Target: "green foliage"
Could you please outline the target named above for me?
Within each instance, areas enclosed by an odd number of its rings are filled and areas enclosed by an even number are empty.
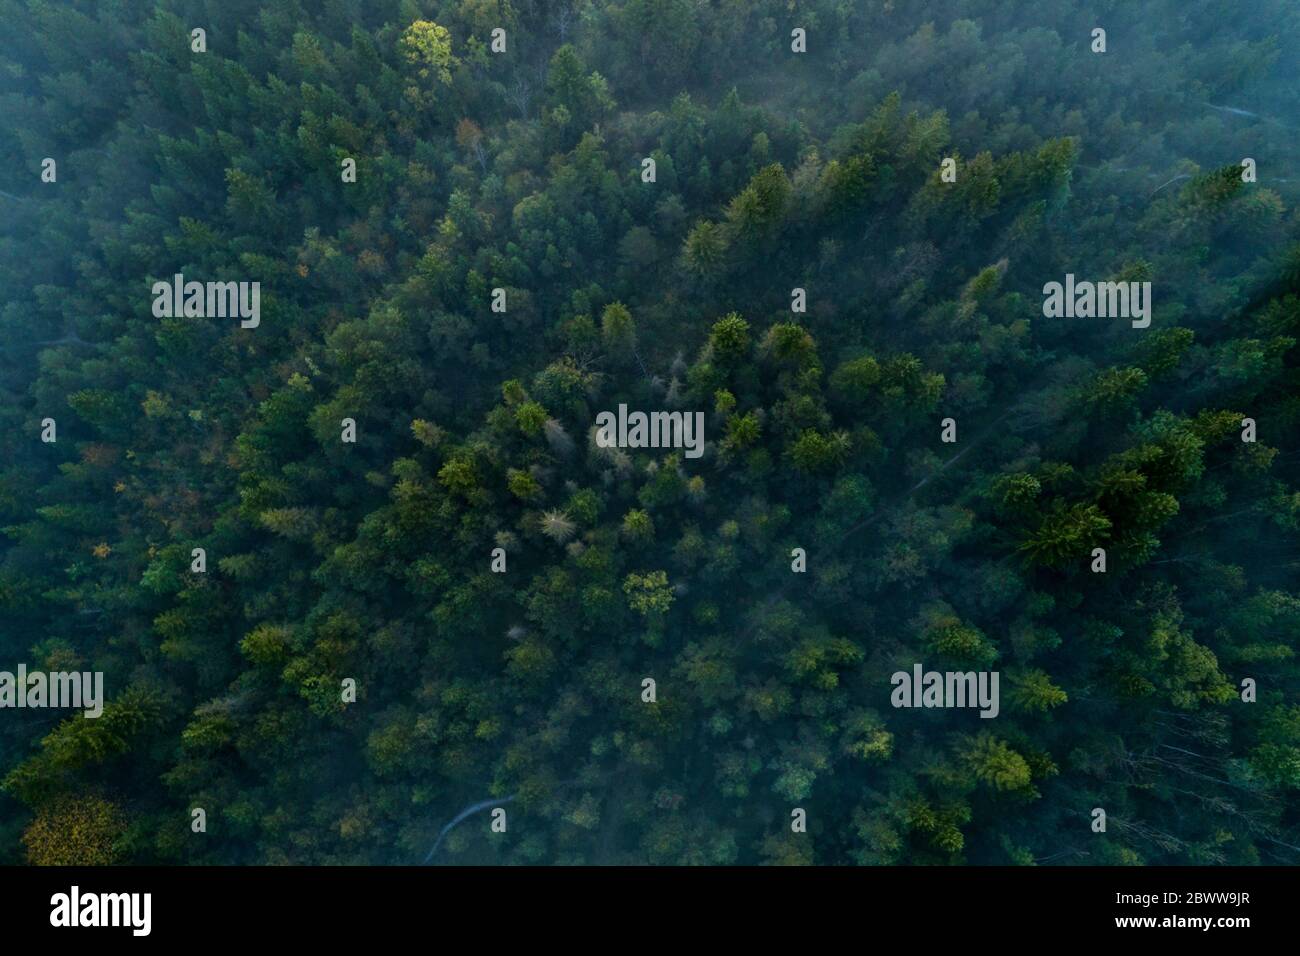
[[[1038,527],[1019,545],[1019,549],[1032,561],[1053,567],[1089,555],[1092,549],[1106,540],[1113,524],[1097,505],[1079,503],[1067,506],[1058,500],[1044,515]]]
[[[426,20],[417,20],[409,25],[403,32],[399,41],[399,46],[406,61],[414,66],[419,77],[426,80],[436,78],[441,84],[446,85],[452,82],[451,66],[456,62],[452,54],[451,36],[447,28]]]
[[[627,575],[623,583],[623,590],[630,608],[642,615],[667,612],[673,601],[673,592],[669,586],[666,572],[661,570],[643,574],[634,572]]]
[[[423,860],[443,824],[487,794],[514,798],[509,842],[461,825],[440,846],[445,863],[1024,864],[1054,860],[1163,864],[1300,863],[1299,595],[1295,572],[1300,516],[1300,248],[1295,235],[1300,185],[1276,159],[1297,154],[1299,13],[1284,0],[1221,8],[1172,1],[1110,6],[1107,26],[1126,53],[1092,58],[1069,3],[968,0],[951,16],[929,3],[798,3],[811,56],[787,54],[792,4],[632,0],[436,3],[203,5],[210,50],[191,55],[186,22],[151,3],[4,2],[0,287],[0,656],[28,667],[105,673],[105,713],[0,720],[0,863],[393,864]],[[886,707],[892,672],[924,668],[1001,673],[999,717]],[[1064,277],[1153,283],[1152,325],[1042,316],[1043,284]],[[154,317],[149,291],[181,271],[187,280],[260,282],[260,325],[214,316]],[[619,407],[704,415],[703,448],[604,448],[593,439],[595,415]],[[839,808],[797,835],[758,805],[773,801]],[[184,807],[220,807],[221,841],[189,840]],[[1120,807],[1103,843],[1078,809]],[[1259,160],[1257,183],[1228,162],[1248,152]],[[338,441],[341,418],[363,422],[356,444]],[[494,27],[508,28],[508,56],[485,46]],[[59,157],[58,183],[38,181],[43,157]],[[959,421],[956,445],[938,440],[946,417]],[[58,442],[39,441],[44,418],[57,420]]]

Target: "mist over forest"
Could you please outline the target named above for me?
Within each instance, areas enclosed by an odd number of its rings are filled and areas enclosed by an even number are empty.
[[[103,674],[100,715],[31,703],[0,673],[0,864],[1156,865],[1300,863],[1300,8],[1293,0],[176,0],[0,0],[0,672]],[[897,674],[998,675],[996,708],[899,702]],[[621,408],[702,423],[702,446],[650,447],[598,427]],[[1124,315],[1102,315],[1101,285],[1126,291]],[[184,283],[233,284],[228,308],[211,286],[191,304]],[[1052,313],[1049,284],[1069,290]]]

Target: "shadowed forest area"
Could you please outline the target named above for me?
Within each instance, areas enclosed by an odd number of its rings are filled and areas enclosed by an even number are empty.
[[[104,711],[0,710],[0,863],[247,864],[1300,864],[1300,6],[1291,0],[860,0],[0,0],[0,670],[102,671]],[[598,446],[593,422],[618,407],[705,413],[705,453]],[[892,673],[925,669],[1000,673],[1001,712],[892,707]],[[1045,317],[1044,285],[1066,278],[1151,283],[1152,319]],[[260,283],[261,319],[155,316],[152,286],[174,277]]]

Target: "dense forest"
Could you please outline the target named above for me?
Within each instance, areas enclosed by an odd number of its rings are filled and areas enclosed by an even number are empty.
[[[104,711],[0,710],[0,863],[247,864],[1300,864],[1300,7],[1291,0],[856,0],[0,0],[0,669],[103,672]],[[1001,675],[1001,712],[893,707],[891,675],[917,666]],[[704,412],[704,452],[602,446],[595,417],[618,408]],[[1044,285],[1066,279],[1151,283],[1151,322],[1044,315]],[[174,277],[260,283],[260,319],[156,314],[152,287]]]

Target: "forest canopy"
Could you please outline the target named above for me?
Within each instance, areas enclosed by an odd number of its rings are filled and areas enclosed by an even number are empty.
[[[0,670],[102,672],[103,711],[0,710],[0,861],[8,863],[359,864],[1300,864],[1300,177],[1300,7],[1286,0],[1074,4],[1064,0],[554,0],[0,0]],[[890,675],[933,670],[999,674],[999,711],[897,706]],[[1150,323],[1044,311],[1044,286],[1068,279],[1149,289]],[[625,407],[704,423],[700,451],[604,442],[596,417]],[[257,323],[235,291],[222,316],[154,306],[153,287],[176,278],[257,285]]]

